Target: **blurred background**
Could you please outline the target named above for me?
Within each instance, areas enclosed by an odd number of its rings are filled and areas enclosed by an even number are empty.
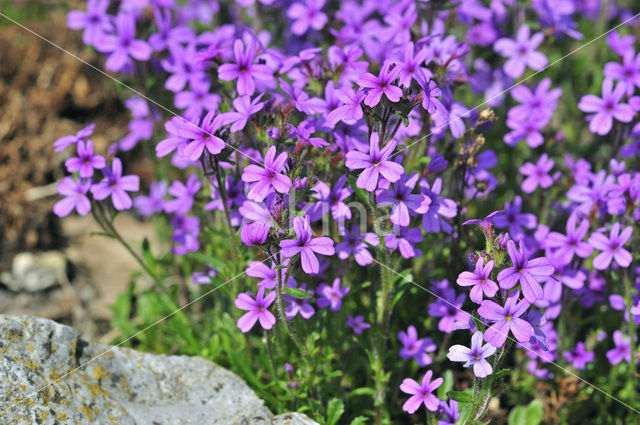
[[[127,111],[117,95],[120,89],[115,83],[75,58],[0,16],[0,236],[0,313],[37,315],[74,326],[90,338],[109,340],[110,307],[120,293],[125,292],[136,264],[117,242],[90,233],[99,230],[90,216],[72,215],[60,221],[52,212],[52,207],[57,199],[56,184],[64,175],[65,153],[54,153],[52,143],[60,137],[75,133],[92,122],[97,123],[93,139],[97,151],[104,154],[109,144],[122,138],[127,132]],[[85,8],[80,2],[13,0],[0,0],[0,12],[91,64],[102,68],[98,54],[81,45],[81,32],[69,30],[66,25],[66,12],[75,8]],[[138,241],[153,234],[151,226],[130,215],[119,214],[117,221],[123,235]],[[124,157],[132,171],[144,177],[151,172],[150,164],[138,159],[135,150]]]

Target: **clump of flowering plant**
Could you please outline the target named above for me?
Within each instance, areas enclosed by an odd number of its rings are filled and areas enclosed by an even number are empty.
[[[620,421],[630,420],[640,407],[637,379],[640,269],[637,265],[640,228],[640,106],[635,11],[614,2],[550,1],[269,1],[95,1],[69,15],[69,27],[83,31],[83,42],[105,54],[105,67],[139,90],[125,102],[133,117],[124,140],[115,140],[106,152],[94,152],[91,125],[54,143],[68,173],[57,186],[62,197],[53,208],[58,216],[92,213],[106,235],[120,240],[155,284],[154,288],[122,295],[113,322],[126,335],[152,323],[156,338],[140,339],[143,348],[205,356],[240,373],[274,411],[300,410],[325,423],[419,423],[478,424],[495,416],[490,400],[516,415],[533,396],[538,380],[555,389],[569,375],[585,383],[563,407],[545,406],[545,420],[607,422],[613,410]],[[166,246],[138,245],[119,233],[114,218],[126,211],[157,223]],[[142,179],[128,171],[133,158],[150,152],[154,159],[156,179]],[[583,50],[574,47],[581,38],[595,40]],[[618,24],[606,37],[593,31]]]

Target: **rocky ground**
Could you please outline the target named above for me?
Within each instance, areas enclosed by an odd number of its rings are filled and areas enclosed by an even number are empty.
[[[0,315],[0,400],[4,402],[0,425],[53,424],[88,424],[92,423],[122,425],[178,425],[318,425],[304,415],[296,413],[273,416],[264,404],[240,378],[231,372],[199,357],[152,355],[125,348],[104,346],[82,340],[77,330],[48,320],[26,316],[12,317]]]
[[[92,122],[96,123],[94,142],[97,150],[103,152],[109,144],[125,135],[127,113],[113,83],[83,63],[6,20],[2,19],[0,25],[0,179],[0,252],[0,314],[32,314],[53,319],[76,327],[89,337],[96,338],[108,332],[109,308],[116,296],[127,288],[130,271],[137,267],[129,255],[114,242],[99,236],[90,236],[90,232],[97,230],[90,217],[70,217],[60,220],[50,211],[56,200],[56,184],[63,176],[65,155],[53,153],[52,142],[62,136],[74,133]],[[65,11],[73,2],[48,2],[44,10],[41,3],[24,1],[12,3],[12,14],[37,33],[75,54],[89,63],[100,66],[99,56],[82,45],[81,34],[67,29]],[[118,225],[124,235],[138,240],[153,233],[148,223],[144,223],[131,216],[118,216]],[[145,167],[144,163],[129,157],[129,167]]]

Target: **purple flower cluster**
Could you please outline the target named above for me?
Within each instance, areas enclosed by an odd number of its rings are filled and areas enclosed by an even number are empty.
[[[110,197],[113,207],[117,210],[131,209],[133,202],[128,192],[137,192],[139,188],[139,177],[135,175],[123,175],[123,168],[121,160],[116,157],[112,159],[110,168],[103,156],[94,154],[93,142],[87,138],[93,133],[94,125],[90,125],[75,136],[66,136],[55,141],[56,151],[61,152],[71,145],[76,145],[77,156],[71,157],[64,162],[69,173],[73,173],[74,177],[66,177],[58,184],[58,191],[64,198],[57,202],[54,207],[54,213],[60,217],[68,215],[75,209],[81,215],[85,215],[92,209],[89,194],[98,202]],[[101,178],[97,176],[96,170],[100,172]]]
[[[171,252],[190,266],[199,250],[223,259],[258,282],[243,282],[235,301],[237,326],[245,334],[257,326],[272,330],[278,317],[291,335],[300,323],[340,323],[353,341],[399,336],[398,361],[413,359],[420,369],[444,358],[433,353],[441,346],[450,361],[472,368],[475,377],[487,383],[512,345],[528,356],[527,370],[541,380],[553,377],[546,364],[563,361],[584,372],[595,363],[596,344],[607,344],[610,365],[634,361],[628,332],[640,317],[640,268],[636,267],[640,213],[640,122],[640,55],[624,27],[606,37],[611,51],[596,74],[571,85],[535,74],[548,66],[550,58],[565,55],[563,38],[582,39],[579,22],[598,20],[599,2],[535,0],[522,5],[512,0],[432,2],[394,1],[239,0],[235,2],[162,0],[126,2],[88,0],[86,10],[68,13],[68,27],[82,31],[83,42],[105,55],[104,67],[128,80],[145,82],[141,92],[152,93],[178,109],[172,116],[136,94],[124,102],[131,116],[126,136],[98,155],[92,139],[94,124],[54,142],[54,149],[63,157],[66,173],[57,186],[62,197],[52,209],[59,216],[127,210],[133,207],[143,218],[164,214],[172,242]],[[399,388],[409,396],[402,408],[411,415],[422,405],[443,424],[454,423],[460,415],[455,399],[439,400],[433,393],[444,381],[425,370],[421,383],[406,377]],[[557,319],[575,315],[574,308],[610,307],[620,319],[609,343],[584,330],[569,337],[556,329]],[[432,274],[443,280],[431,281],[425,321],[409,323],[410,314],[391,317],[365,310],[369,306],[392,309],[406,300],[409,271],[419,286]],[[129,158],[146,151],[154,152],[164,180],[146,181],[124,172]],[[194,283],[210,283],[221,271],[208,264],[194,264]],[[388,370],[376,347],[368,374],[380,379]],[[607,19],[620,20],[632,12],[608,3]],[[572,112],[587,114],[568,128],[561,120]],[[475,231],[479,225],[485,240],[482,249],[475,249]],[[487,104],[481,107],[465,103],[475,97]],[[600,93],[586,92],[592,80]],[[408,271],[396,277],[388,268]],[[366,283],[372,290],[353,293]],[[149,191],[132,199],[141,186]],[[577,108],[568,106],[578,92]],[[293,367],[285,369],[293,382]]]

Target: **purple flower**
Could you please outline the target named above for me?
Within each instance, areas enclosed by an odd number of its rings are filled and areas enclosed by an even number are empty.
[[[112,29],[112,25],[107,12],[109,5],[109,0],[88,0],[86,12],[75,10],[69,12],[67,16],[67,24],[70,29],[77,30],[84,29],[83,36],[83,43],[89,45],[95,45],[104,33]]]
[[[366,97],[364,101],[365,105],[369,106],[373,108],[379,103],[383,94],[392,102],[398,102],[403,95],[403,91],[399,87],[392,84],[395,79],[399,76],[401,69],[398,65],[391,61],[385,61],[380,71],[379,77],[367,72],[357,80],[357,84],[361,87],[369,89]]]
[[[489,239],[493,238],[492,225],[496,217],[503,214],[505,210],[499,210],[491,213],[481,220],[479,219],[474,219],[466,221],[461,224],[464,226],[469,225],[473,225],[471,224],[477,225],[482,228],[483,232]]]
[[[440,400],[436,396],[432,394],[434,390],[438,388],[443,382],[443,378],[438,378],[431,381],[433,373],[431,370],[427,371],[422,380],[421,384],[410,378],[405,378],[399,387],[404,393],[412,395],[403,405],[402,409],[411,414],[415,413],[423,403],[428,410],[432,411],[436,411],[439,405]]]
[[[207,266],[205,271],[197,272],[192,272],[192,280],[194,284],[205,285],[209,285],[212,283],[212,279],[217,278],[218,274],[217,270],[209,266]]]
[[[609,361],[613,366],[625,360],[630,363],[631,361],[631,346],[630,339],[627,335],[626,338],[620,330],[616,330],[613,335],[615,347],[607,352],[607,357]]]
[[[422,215],[422,226],[425,232],[439,233],[442,230],[450,234],[452,229],[451,225],[443,218],[454,218],[457,214],[457,205],[452,199],[441,197],[442,185],[442,178],[437,178],[431,186],[426,179],[421,179],[420,184],[421,191],[424,196],[421,206],[415,211]]]
[[[251,277],[258,278],[262,280],[256,284],[260,287],[263,287],[267,289],[274,289],[277,283],[277,270],[273,264],[270,268],[264,262],[256,261],[252,261],[246,269],[246,274]],[[285,279],[287,268],[280,268],[281,279]],[[289,285],[296,281],[290,276],[288,281],[284,284]]]
[[[323,283],[318,288],[318,297],[317,303],[320,308],[326,308],[330,306],[332,311],[339,311],[342,305],[342,298],[350,291],[350,287],[341,287],[341,278],[335,278],[331,286]]]
[[[151,183],[149,192],[149,196],[139,196],[134,199],[134,206],[138,209],[138,213],[143,216],[150,216],[164,211],[164,205],[167,188],[167,181],[162,180]]]
[[[370,324],[365,322],[364,323],[364,318],[362,315],[358,315],[355,317],[350,316],[352,315],[347,314],[347,318],[346,325],[352,328],[354,333],[358,335],[362,334],[363,330],[370,328]]]
[[[366,96],[363,89],[359,88],[356,93],[351,87],[345,87],[334,92],[335,97],[341,101],[343,105],[339,106],[328,114],[327,118],[327,122],[332,128],[338,121],[343,121],[348,124],[352,124],[359,120],[363,117],[363,112],[361,103],[365,98]]]
[[[255,43],[252,38],[245,47],[242,41],[238,39],[236,39],[233,47],[236,64],[223,64],[218,69],[218,75],[221,80],[226,81],[231,81],[237,79],[237,91],[239,95],[252,95],[255,91],[255,84],[254,79],[260,80],[269,83],[273,81],[273,72],[269,66],[262,64],[254,64],[256,49]]]
[[[276,292],[271,292],[265,297],[265,288],[261,286],[254,300],[249,293],[243,293],[239,294],[235,301],[235,305],[238,309],[249,311],[238,319],[237,326],[243,333],[249,332],[258,320],[262,328],[267,330],[272,328],[276,321],[275,316],[268,310],[269,306],[273,303],[276,297]]]
[[[494,323],[484,332],[484,339],[495,347],[501,347],[504,343],[510,330],[519,342],[527,342],[534,334],[534,330],[531,324],[520,318],[531,305],[525,300],[519,300],[520,291],[516,290],[510,294],[505,303],[504,307],[490,300],[484,300],[478,310],[479,315]]]
[[[454,324],[457,322],[466,322],[468,318],[468,313],[464,312],[462,308],[466,299],[466,295],[462,294],[456,295],[454,290],[449,288],[441,294],[441,298],[430,304],[428,312],[430,316],[441,317],[441,318],[438,324],[438,329],[443,332],[450,333],[454,330]]]
[[[387,234],[384,238],[386,247],[392,250],[398,249],[403,258],[421,257],[422,253],[419,249],[413,248],[416,244],[423,241],[423,237],[419,227],[407,228],[409,227],[402,227],[399,229],[394,229],[394,232]]]
[[[362,239],[357,225],[353,224],[350,232],[344,232],[345,241],[339,242],[336,246],[336,250],[338,257],[342,260],[346,260],[352,253],[357,264],[361,266],[365,266],[373,262],[373,257],[369,251],[366,243],[373,246],[379,246],[379,241],[378,236],[373,233],[366,233]]]
[[[262,109],[264,105],[264,102],[259,102],[262,96],[262,95],[257,96],[255,99],[251,100],[251,97],[247,95],[233,100],[233,105],[237,112],[228,112],[221,114],[221,117],[224,125],[231,123],[233,123],[230,129],[231,133],[243,130],[251,116]]]
[[[185,214],[192,208],[195,195],[200,189],[202,185],[198,176],[194,174],[190,176],[186,184],[179,181],[174,181],[167,192],[175,198],[165,202],[165,212],[177,212],[181,214]]]
[[[208,81],[205,62],[198,59],[198,52],[195,42],[191,42],[184,48],[181,43],[169,43],[168,48],[170,55],[160,62],[164,70],[171,74],[166,80],[164,84],[165,88],[175,93],[181,92],[188,82],[192,89],[202,85],[203,81]]]
[[[92,186],[91,191],[96,200],[103,200],[110,196],[116,210],[123,210],[131,208],[133,202],[127,192],[135,192],[139,190],[139,177],[135,175],[122,176],[122,164],[119,158],[114,158],[111,165],[111,169],[107,168],[103,168],[104,180]]]
[[[512,78],[518,78],[523,75],[527,66],[536,71],[540,70],[546,66],[547,62],[547,58],[541,53],[535,50],[544,41],[544,36],[542,32],[537,32],[530,37],[530,28],[526,25],[522,25],[518,30],[515,40],[507,38],[502,38],[497,40],[494,45],[495,51],[504,57],[509,58],[503,67],[505,74]]]
[[[632,35],[621,36],[619,31],[614,31],[609,33],[607,37],[607,43],[616,54],[623,56],[626,51],[633,48],[635,40],[635,37]]]
[[[376,189],[380,174],[386,179],[391,182],[395,182],[399,180],[404,170],[402,166],[390,159],[393,151],[398,143],[394,140],[389,140],[382,150],[379,148],[379,134],[375,132],[371,134],[369,150],[369,155],[355,150],[347,152],[345,165],[351,170],[360,169],[365,169],[359,176],[356,182],[357,187],[372,192]]]
[[[155,51],[162,52],[168,45],[182,43],[188,43],[194,39],[195,35],[192,29],[184,25],[180,25],[172,22],[172,14],[170,8],[154,8],[154,16],[158,31],[149,36],[149,43]]]
[[[531,193],[535,191],[538,185],[543,188],[549,188],[553,183],[553,179],[548,174],[554,166],[554,161],[548,158],[546,153],[541,155],[538,161],[535,165],[530,162],[525,163],[519,170],[521,174],[528,177],[522,182],[522,190],[526,193]]]
[[[557,101],[563,91],[559,88],[555,88],[550,91],[551,81],[549,78],[545,78],[537,85],[533,91],[524,85],[519,85],[513,88],[510,93],[512,97],[521,104],[514,107],[509,110],[509,116],[516,119],[523,120],[531,116],[542,116],[547,117],[546,122],[550,119],[557,105]]]
[[[447,356],[450,361],[461,362],[465,362],[464,367],[468,367],[473,366],[474,375],[479,378],[483,378],[491,374],[493,370],[491,365],[485,359],[489,357],[495,353],[496,348],[490,344],[483,344],[483,333],[478,331],[473,334],[471,341],[471,347],[469,348],[462,345],[453,345],[449,350]]]
[[[615,223],[612,227],[608,239],[603,233],[596,233],[592,234],[588,241],[590,245],[602,252],[593,259],[593,265],[596,269],[601,270],[608,268],[613,258],[619,267],[627,267],[631,264],[632,256],[623,246],[630,239],[632,232],[632,226],[626,227],[620,234],[620,223]]]
[[[411,325],[406,332],[401,331],[398,333],[398,337],[403,346],[399,353],[402,358],[406,360],[413,358],[421,368],[432,363],[432,360],[428,353],[436,351],[436,346],[431,338],[418,338],[417,332],[415,327]]]
[[[284,295],[284,300],[289,303],[285,310],[285,315],[288,320],[293,319],[299,313],[303,318],[308,320],[315,314],[315,310],[309,302],[313,295],[314,291],[310,290],[312,291],[308,291],[310,294],[308,297],[303,299],[297,298],[287,294]],[[299,289],[307,291],[304,283],[300,285]],[[296,286],[295,282],[290,284],[287,286],[295,288]]]
[[[292,186],[292,182],[290,178],[280,172],[284,169],[288,155],[285,151],[276,157],[276,146],[271,146],[267,151],[264,158],[264,168],[254,164],[247,165],[244,170],[242,176],[242,181],[249,183],[253,183],[247,197],[257,202],[261,202],[267,195],[271,186],[278,192],[283,193],[287,193]]]
[[[57,187],[58,193],[66,197],[56,202],[53,208],[53,212],[59,217],[67,216],[75,208],[78,214],[84,216],[91,210],[91,205],[90,201],[86,195],[91,186],[91,181],[79,179],[78,182],[71,177],[64,177]]]
[[[410,212],[413,212],[419,208],[423,200],[423,196],[419,194],[411,194],[420,176],[414,173],[411,177],[404,174],[394,184],[393,189],[381,190],[377,195],[377,203],[381,205],[393,205],[390,217],[390,221],[394,224],[402,226],[408,226],[410,222]]]
[[[252,246],[264,244],[270,229],[270,226],[258,222],[254,222],[243,226],[241,232],[241,241],[248,246]]]
[[[60,152],[65,150],[69,146],[73,144],[77,144],[78,142],[83,141],[92,134],[95,127],[95,123],[93,123],[78,132],[77,134],[65,136],[58,139],[53,143],[55,153],[56,152]]]
[[[156,157],[164,157],[178,148],[178,152],[182,152],[187,143],[187,139],[183,134],[182,128],[191,125],[196,127],[196,124],[187,121],[180,117],[174,117],[165,123],[164,126],[167,133],[168,137],[160,141],[156,146]]]
[[[447,118],[449,114],[445,106],[437,97],[443,95],[442,90],[438,88],[435,82],[427,78],[420,68],[416,73],[416,79],[421,87],[424,91],[422,103],[422,107],[430,114],[434,114],[437,112],[439,116]]]
[[[291,32],[296,35],[300,36],[306,33],[310,27],[316,30],[320,30],[326,25],[328,18],[321,10],[326,0],[303,0],[303,3],[294,3],[287,9],[287,16],[291,19],[295,21],[291,27]]]
[[[525,299],[531,303],[544,297],[542,288],[538,281],[553,274],[554,268],[545,257],[540,257],[529,260],[522,242],[521,241],[517,250],[514,241],[509,241],[507,245],[507,250],[512,262],[513,266],[500,271],[497,277],[501,288],[505,289],[509,289],[513,287],[519,282]]]
[[[320,201],[313,204],[307,212],[312,222],[320,219],[325,215],[327,208],[330,208],[333,218],[339,222],[347,219],[351,219],[351,211],[344,201],[353,193],[352,189],[348,187],[344,187],[347,181],[347,176],[341,175],[331,190],[325,183],[320,181],[311,189],[317,193],[312,196]]]
[[[634,92],[636,86],[640,87],[640,54],[637,56],[632,48],[626,50],[622,56],[622,63],[610,62],[606,63],[604,67],[604,73],[605,77],[620,81],[620,83],[625,89],[626,96],[631,96]]]
[[[389,27],[383,29],[381,34],[378,36],[381,40],[389,42],[394,42],[398,44],[407,44],[411,39],[411,28],[419,16],[416,12],[416,8],[414,3],[408,2],[406,3],[398,3],[397,7],[390,8],[385,14],[384,19],[385,23],[389,25]]]
[[[459,418],[460,414],[458,407],[458,402],[452,399],[447,402],[441,400],[438,412],[442,414],[445,418],[438,421],[438,425],[455,425]]]
[[[172,235],[172,240],[177,244],[172,248],[172,252],[177,255],[184,255],[189,252],[194,252],[198,250],[200,246],[198,239],[200,227],[200,221],[198,217],[189,216],[177,213],[171,217],[171,223],[174,228],[174,232]]]
[[[93,142],[89,139],[87,142],[79,141],[77,145],[77,149],[78,157],[73,157],[66,160],[65,165],[70,173],[71,172],[79,171],[79,177],[86,178],[92,177],[95,169],[102,169],[107,165],[104,157],[100,155],[94,155]]]
[[[290,98],[293,105],[299,111],[307,114],[322,113],[324,100],[318,98],[311,98],[303,89],[299,84],[290,84],[283,79],[279,77],[280,86],[280,90]]]
[[[579,204],[575,209],[585,215],[588,215],[598,210],[605,211],[608,198],[607,194],[615,180],[614,176],[608,175],[605,170],[600,170],[597,174],[587,173],[587,181],[577,183],[567,191],[567,198],[573,202]]]
[[[146,41],[135,39],[135,27],[136,23],[135,18],[132,14],[126,13],[119,13],[115,19],[116,31],[114,35],[103,34],[95,45],[101,52],[110,54],[105,64],[105,69],[113,71],[120,71],[132,64],[131,58],[141,61],[146,61],[151,57],[152,49]]]
[[[297,239],[291,239],[280,241],[283,256],[289,258],[294,256],[300,253],[302,267],[305,272],[311,274],[317,274],[319,271],[319,263],[316,254],[331,256],[335,253],[333,240],[327,237],[323,237],[313,238],[308,215],[304,218],[298,217],[293,218],[293,223],[294,229]]]
[[[210,111],[204,117],[200,126],[198,126],[194,123],[184,122],[180,129],[180,135],[187,139],[187,143],[183,150],[183,154],[193,161],[198,161],[202,155],[205,148],[213,155],[220,153],[227,144],[222,139],[214,135],[217,130],[223,125],[223,119],[222,115],[216,116],[214,111]]]
[[[461,273],[456,282],[461,286],[473,286],[470,293],[470,299],[474,302],[480,304],[483,299],[483,294],[489,297],[495,296],[498,290],[498,286],[494,281],[489,278],[495,262],[492,260],[488,261],[486,265],[484,265],[484,257],[480,256],[477,261],[475,267],[475,272],[470,272],[466,271]]]
[[[540,146],[544,143],[544,139],[540,131],[549,121],[546,117],[538,115],[530,115],[523,117],[510,116],[508,116],[506,124],[512,131],[506,133],[503,139],[508,146],[515,146],[523,139],[525,139],[528,146],[532,148]]]
[[[191,91],[182,91],[175,94],[174,103],[177,108],[184,109],[184,116],[193,117],[202,115],[203,110],[213,111],[217,110],[221,100],[219,95],[209,92],[210,86],[210,82],[205,80],[199,80],[197,84],[191,83]]]
[[[513,238],[519,239],[523,234],[522,226],[523,226],[529,229],[536,227],[537,223],[537,219],[535,215],[528,213],[521,213],[522,199],[520,196],[515,196],[512,203],[508,201],[505,203],[504,214],[497,217],[494,222],[496,227],[501,228],[508,227],[508,231]]]
[[[576,347],[574,351],[564,351],[563,355],[567,361],[572,362],[574,368],[582,370],[586,368],[586,364],[592,362],[594,359],[595,355],[593,351],[586,351],[585,347],[583,342],[578,342]]]
[[[607,135],[612,127],[613,118],[622,122],[631,122],[635,113],[632,107],[626,104],[620,103],[625,94],[625,85],[619,84],[613,89],[613,80],[608,78],[603,81],[602,88],[602,99],[590,93],[582,97],[577,107],[584,112],[593,113],[585,118],[590,122],[589,128],[591,132],[601,135]]]
[[[579,226],[576,229],[577,219],[577,213],[572,213],[569,218],[566,225],[566,235],[556,232],[549,233],[546,238],[546,246],[556,250],[551,254],[560,260],[563,264],[569,264],[575,255],[577,255],[582,258],[588,258],[593,251],[593,247],[583,240],[588,231],[589,223],[586,219],[581,221]]]
[[[246,200],[246,197],[244,193],[244,184],[239,178],[237,182],[234,182],[234,176],[228,175],[225,179],[223,184],[227,195],[227,205],[230,209],[234,205],[239,207],[243,206]],[[207,210],[212,210],[216,209],[220,211],[224,211],[224,207],[219,188],[216,186],[215,190],[213,190],[211,195],[212,201],[206,204],[204,208]],[[238,224],[239,214],[235,210],[231,210],[232,220],[232,224],[234,225]],[[267,222],[262,223],[267,225]]]
[[[297,139],[297,145],[296,150],[303,146],[307,146],[310,145],[319,148],[321,148],[329,145],[329,143],[323,139],[319,137],[311,137],[312,133],[315,132],[315,128],[313,124],[309,121],[303,121],[297,128],[293,125],[289,124],[290,129],[289,138],[293,139]]]
[[[339,47],[335,45],[330,46],[327,52],[328,60],[332,67],[332,70],[336,72],[343,71],[346,76],[342,77],[351,81],[367,70],[369,64],[365,61],[359,60],[362,56],[363,50],[355,44],[351,44],[344,47]]]
[[[409,87],[413,78],[419,81],[415,74],[417,73],[418,67],[425,77],[431,77],[431,71],[421,66],[429,54],[429,50],[425,48],[420,49],[416,54],[415,49],[414,42],[406,42],[404,49],[401,71],[399,75],[399,83],[405,87]]]

